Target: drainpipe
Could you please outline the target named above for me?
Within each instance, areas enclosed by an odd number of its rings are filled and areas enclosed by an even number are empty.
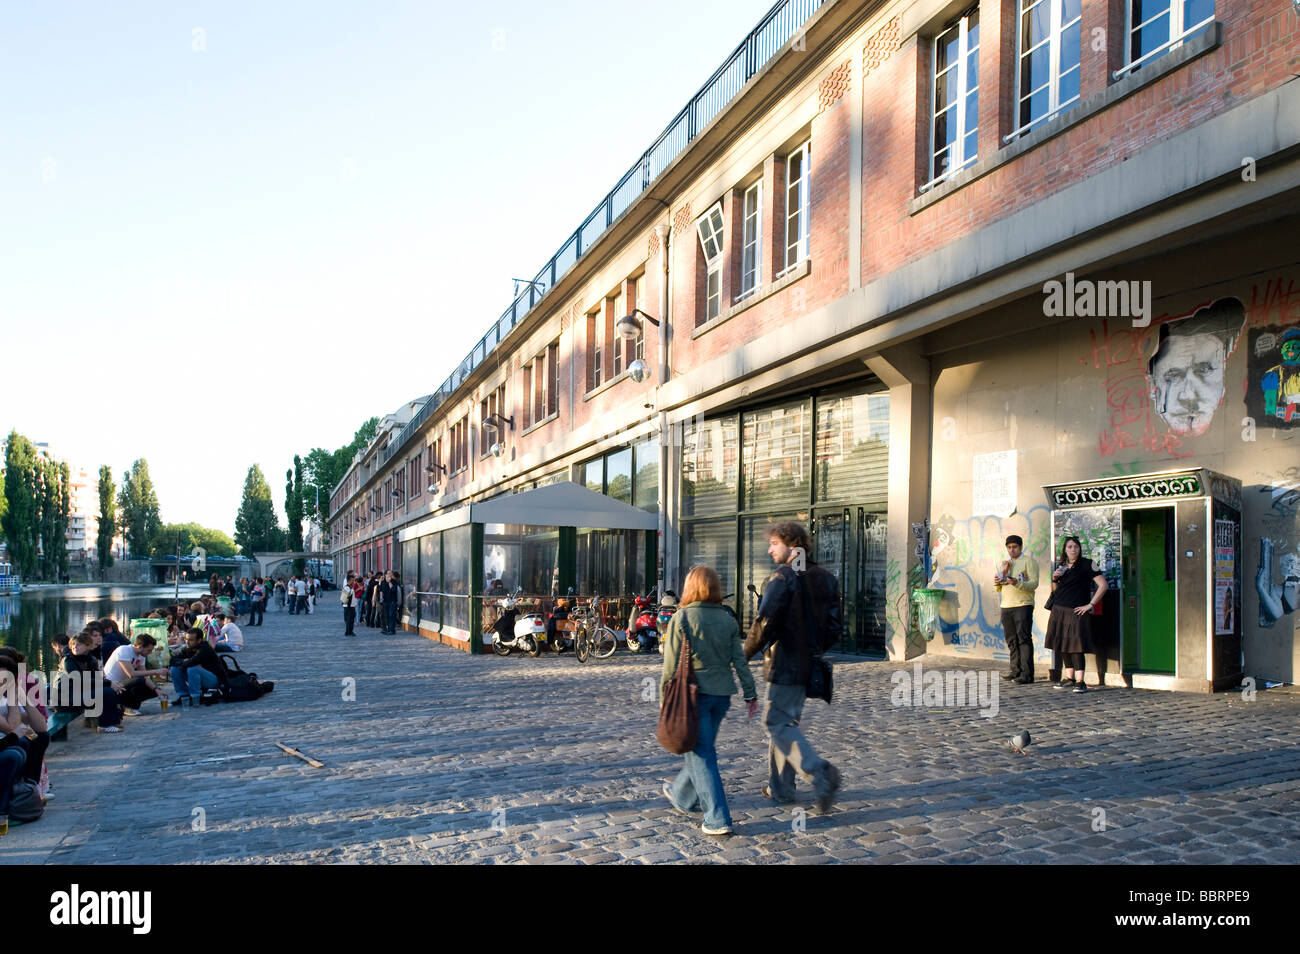
[[[660,321],[658,330],[659,370],[656,388],[655,405],[659,413],[658,524],[657,549],[657,593],[662,597],[665,586],[666,555],[665,551],[668,468],[669,464],[668,415],[661,407],[660,390],[667,381],[668,369],[668,347],[671,320],[670,243],[671,230],[670,225],[658,225],[655,230],[660,242],[661,267],[660,286]]]

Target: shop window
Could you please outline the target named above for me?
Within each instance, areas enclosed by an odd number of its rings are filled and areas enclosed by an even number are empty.
[[[712,448],[721,446],[729,439],[734,440],[738,427],[738,418],[735,414],[701,422],[693,420],[685,426],[681,451],[682,515],[686,518],[735,513],[738,487],[734,469],[727,471],[724,467],[724,457]]]

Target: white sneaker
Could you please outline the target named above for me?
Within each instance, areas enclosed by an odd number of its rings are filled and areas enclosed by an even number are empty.
[[[122,730],[120,726],[115,725],[115,726],[104,727],[102,726],[97,728],[97,732],[102,733],[120,733]]]
[[[707,824],[701,826],[701,831],[707,835],[718,836],[730,835],[734,832],[731,827],[710,828]]]

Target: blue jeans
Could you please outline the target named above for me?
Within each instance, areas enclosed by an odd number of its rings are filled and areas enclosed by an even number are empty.
[[[218,687],[219,681],[216,675],[200,666],[192,666],[188,668],[180,666],[171,666],[170,671],[173,685],[178,695],[189,695],[197,702],[204,689],[214,689]]]
[[[674,805],[686,811],[703,810],[703,824],[710,828],[730,827],[732,823],[718,766],[715,744],[720,725],[730,705],[730,696],[710,695],[700,693],[698,697],[699,728],[696,746],[693,751],[684,755],[685,766],[669,788],[670,798]]]
[[[395,628],[397,621],[399,607],[397,603],[383,603],[385,631],[389,634],[395,634]]]
[[[19,746],[14,746],[0,752],[0,815],[7,815],[12,788],[15,781],[21,777],[27,758],[25,750]]]

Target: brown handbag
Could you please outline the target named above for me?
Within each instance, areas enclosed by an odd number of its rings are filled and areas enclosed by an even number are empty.
[[[665,750],[673,754],[684,754],[693,750],[697,742],[699,721],[698,704],[698,687],[691,664],[689,641],[683,628],[681,649],[676,670],[663,691],[657,734],[658,740]]]

